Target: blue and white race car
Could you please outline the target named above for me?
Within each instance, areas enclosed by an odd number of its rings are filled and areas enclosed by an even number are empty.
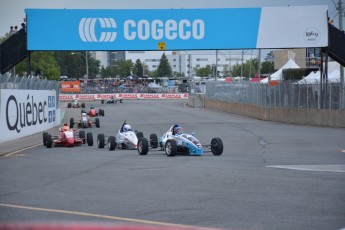
[[[213,153],[213,155],[221,155],[223,152],[223,141],[219,138],[212,138],[210,145],[202,145],[199,140],[195,136],[195,134],[189,134],[183,133],[183,128],[177,125],[173,125],[165,134],[158,138],[156,134],[151,134],[149,142],[146,138],[139,138],[137,147],[139,155],[146,155],[150,149],[154,149],[160,147],[160,150],[165,151],[167,156],[174,156],[178,153],[182,153],[187,154],[191,156],[199,156],[204,154],[207,150]],[[205,152],[205,148],[207,149]]]

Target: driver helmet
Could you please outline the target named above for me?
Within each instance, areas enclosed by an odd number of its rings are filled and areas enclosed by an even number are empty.
[[[127,132],[127,131],[131,130],[131,126],[129,124],[125,124],[123,127],[123,131]]]
[[[174,133],[177,134],[182,134],[183,132],[183,128],[180,126],[178,126],[174,128]]]
[[[68,131],[69,129],[68,125],[65,121],[63,128],[63,131]]]
[[[83,117],[87,116],[87,115],[84,111],[82,114]]]

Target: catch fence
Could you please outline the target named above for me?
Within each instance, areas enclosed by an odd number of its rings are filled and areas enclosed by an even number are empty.
[[[327,83],[321,84],[317,83],[313,84],[299,84],[292,82],[285,81],[276,86],[269,86],[271,85],[245,81],[231,82],[230,83],[219,81],[211,81],[206,82],[206,86],[204,91],[206,99],[220,100],[222,101],[239,103],[252,104],[262,107],[285,108],[306,108],[329,109],[334,109],[336,110],[345,108],[344,102],[345,94],[344,96],[345,88],[341,83]]]

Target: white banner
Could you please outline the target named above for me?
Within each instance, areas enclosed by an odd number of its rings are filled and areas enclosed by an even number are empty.
[[[161,94],[157,93],[117,93],[113,94],[60,94],[59,99],[59,100],[66,101],[71,101],[74,99],[84,100],[87,101],[102,100],[106,100],[112,98],[112,97],[118,99],[188,99],[189,96],[188,93],[165,93]]]
[[[2,89],[0,95],[0,130],[1,128],[0,142],[17,139],[26,136],[41,132],[60,124],[60,110],[56,108],[56,91],[50,90],[24,90]]]

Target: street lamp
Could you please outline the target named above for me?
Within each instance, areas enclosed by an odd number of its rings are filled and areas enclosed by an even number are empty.
[[[71,53],[72,55],[77,54],[81,55],[85,58],[86,66],[86,79],[90,78],[89,77],[89,73],[88,60],[88,51],[85,51],[85,55],[82,53],[78,53],[80,52],[76,53],[73,52]]]

